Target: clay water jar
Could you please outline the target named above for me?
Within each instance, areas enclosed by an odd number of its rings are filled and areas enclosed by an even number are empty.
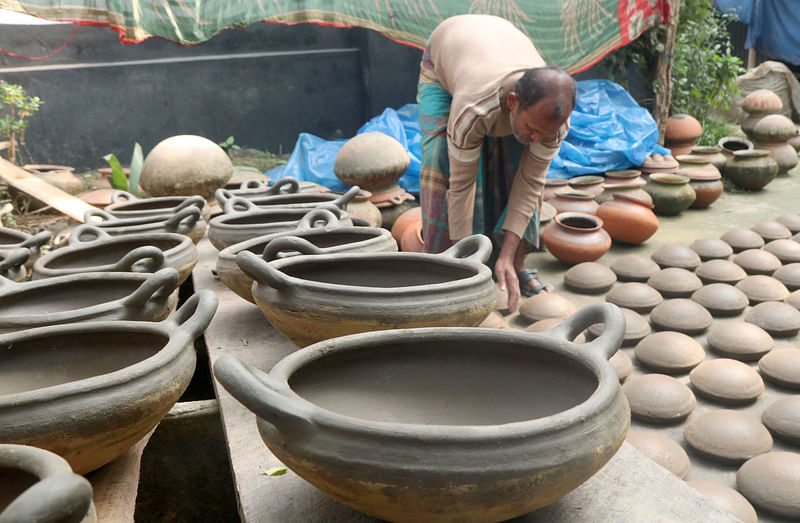
[[[84,214],[84,223],[90,224],[103,230],[112,236],[143,233],[162,232],[181,234],[188,236],[196,245],[206,232],[207,224],[202,218],[202,210],[196,206],[187,206],[171,215],[138,217],[120,219],[107,212],[97,209],[87,210]]]
[[[25,248],[20,248],[9,252],[7,255],[0,254],[0,276],[6,279],[17,282],[24,281],[27,277],[27,266],[31,257],[30,249]]]
[[[0,257],[5,258],[13,251],[24,247],[30,251],[29,258],[25,265],[29,270],[35,261],[41,254],[41,247],[48,243],[52,239],[52,234],[48,231],[42,231],[34,235],[32,235],[10,228],[0,227]]]
[[[717,145],[708,145],[704,146],[694,146],[689,154],[703,158],[711,162],[720,172],[728,159],[722,151],[721,147]]]
[[[354,333],[386,329],[437,326],[478,326],[494,308],[497,293],[490,269],[484,265],[492,250],[491,240],[481,235],[472,235],[440,254],[414,253],[370,253],[306,254],[302,243],[295,241],[291,247],[305,254],[268,262],[250,251],[241,251],[235,259],[241,270],[255,281],[252,291],[255,302],[272,325],[297,345],[303,346],[323,340]]]
[[[597,472],[619,449],[629,428],[630,412],[610,358],[621,345],[625,319],[615,305],[595,303],[584,308],[547,333],[533,333],[494,329],[432,328],[364,333],[319,343],[288,355],[267,373],[244,364],[232,355],[225,355],[213,366],[217,381],[256,415],[258,429],[266,445],[284,464],[332,498],[370,516],[397,522],[492,522],[517,517],[558,500]],[[601,336],[583,346],[569,341],[597,321],[607,326]]]
[[[170,196],[154,197],[141,199],[128,192],[117,190],[111,196],[111,204],[105,207],[105,211],[119,219],[161,216],[170,216],[179,211],[190,206],[200,207],[204,220],[208,220],[211,215],[211,210],[203,196]]]
[[[754,149],[754,144],[746,138],[738,136],[722,137],[718,142],[718,145],[728,161],[731,159],[736,151],[746,150],[750,150]],[[722,170],[724,176],[724,167]]]
[[[75,228],[69,237],[68,246],[52,251],[35,262],[32,273],[32,280],[90,272],[131,272],[150,273],[169,266],[179,272],[179,284],[187,279],[200,256],[197,248],[187,236],[171,233],[150,233],[122,235],[114,237],[94,226],[84,224]]]
[[[323,204],[318,207],[278,207],[267,209],[260,208],[248,200],[236,197],[227,201],[225,205],[225,213],[215,217],[209,222],[208,239],[215,248],[221,250],[240,242],[259,236],[296,229],[299,225],[304,216],[316,208],[326,209],[334,214],[342,225],[353,225],[351,218],[340,208],[330,203]]]
[[[690,184],[695,191],[696,197],[690,208],[706,208],[719,198],[723,191],[723,185],[720,171],[712,164],[710,160],[699,156],[691,155],[682,155],[677,158],[680,164],[680,168],[676,172],[690,178]]]
[[[0,441],[34,446],[51,451],[66,459],[77,474],[86,474],[114,460],[148,433],[173,406],[190,382],[196,363],[194,339],[205,331],[216,310],[217,300],[212,291],[202,291],[189,298],[178,311],[163,322],[101,321],[41,327],[0,336]]]
[[[51,452],[28,445],[0,444],[0,522],[30,522],[65,523],[69,522],[92,523],[97,521],[93,498],[92,486],[85,478],[73,472],[66,460]]]
[[[665,147],[669,148],[674,156],[688,153],[695,144],[695,142],[702,134],[703,128],[700,122],[692,116],[687,114],[676,114],[669,117],[667,121],[664,133],[664,139]]]
[[[672,173],[654,173],[649,176],[648,182],[643,189],[653,198],[654,211],[658,215],[666,215],[668,216],[677,215],[689,208],[696,199],[696,193],[689,183],[690,179],[683,175]]]
[[[589,214],[594,214],[599,205],[594,199],[594,193],[567,188],[557,190],[554,197],[548,201],[559,213],[564,212],[579,212]]]
[[[740,189],[751,191],[758,191],[775,179],[779,170],[777,162],[772,158],[769,152],[763,149],[749,149],[751,150],[736,151],[731,159],[727,162],[723,171],[723,176]]]
[[[253,280],[240,269],[236,262],[236,257],[239,252],[248,251],[261,256],[272,242],[280,238],[292,236],[307,241],[311,246],[306,249],[321,254],[331,254],[349,252],[397,252],[397,243],[388,230],[380,228],[341,226],[333,213],[323,209],[317,209],[306,215],[297,229],[253,238],[233,245],[222,250],[217,258],[216,271],[219,278],[227,287],[246,300],[255,303],[252,293]]]
[[[574,264],[590,261],[595,261],[604,255],[611,246],[611,236],[603,228],[603,220],[595,215],[575,212],[565,212],[556,215],[554,219],[542,229],[541,238],[550,253],[563,263]]]
[[[394,222],[391,228],[391,234],[398,244],[400,244],[403,234],[406,228],[407,227],[418,222],[421,223],[422,217],[422,208],[418,206],[403,212]]]
[[[215,196],[220,205],[227,208],[227,202],[233,198],[242,198],[250,202],[259,208],[264,209],[286,207],[317,207],[323,204],[331,204],[343,209],[359,194],[360,190],[358,186],[353,186],[344,194],[304,192],[285,193],[263,194],[248,193],[238,196],[225,189],[220,188],[216,191]]]
[[[637,245],[642,243],[652,236],[658,229],[659,221],[652,210],[653,205],[623,194],[614,194],[613,199],[600,204],[596,213],[603,222],[603,227],[614,240]]]

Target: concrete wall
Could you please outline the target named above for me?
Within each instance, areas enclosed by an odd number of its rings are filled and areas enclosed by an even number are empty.
[[[362,123],[389,107],[397,108],[414,100],[421,51],[395,43],[369,30],[323,27],[311,24],[288,26],[261,23],[245,28],[224,31],[205,44],[188,48],[154,38],[133,46],[121,45],[115,32],[103,27],[83,27],[63,51],[46,60],[33,61],[0,54],[0,79],[22,85],[29,93],[40,97],[45,103],[30,122],[24,161],[73,165],[80,170],[104,166],[103,155],[113,152],[126,164],[137,140],[146,153],[163,138],[182,133],[198,134],[218,142],[233,134],[237,145],[290,153],[300,131],[327,138],[340,130],[343,136],[352,136]],[[74,25],[36,26],[0,25],[0,48],[28,56],[43,56],[53,51],[70,37]]]

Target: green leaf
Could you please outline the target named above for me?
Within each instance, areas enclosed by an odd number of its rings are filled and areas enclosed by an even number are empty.
[[[138,186],[143,164],[143,156],[142,149],[139,143],[137,141],[134,146],[130,167],[129,182],[129,192],[138,197]]]
[[[287,473],[287,467],[272,467],[268,469],[261,468],[262,474],[269,476],[279,476],[283,475]]]
[[[112,170],[111,184],[113,188],[120,190],[127,190],[128,188],[127,178],[122,167],[114,154],[109,154],[103,157],[106,162],[108,163]]]

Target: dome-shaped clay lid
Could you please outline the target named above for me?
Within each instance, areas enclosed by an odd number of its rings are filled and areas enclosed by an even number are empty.
[[[620,308],[626,323],[625,330],[623,336],[623,346],[633,345],[646,336],[651,332],[651,327],[644,318],[634,311],[626,308]],[[604,323],[597,323],[590,326],[587,330],[592,338],[599,336],[604,330]]]
[[[735,287],[744,293],[748,298],[752,306],[763,302],[772,301],[779,301],[788,297],[789,291],[781,282],[771,276],[763,275],[753,275],[745,278],[736,284]]]
[[[752,402],[764,392],[764,382],[757,372],[747,364],[737,360],[728,358],[717,358],[703,362],[690,371],[690,382],[694,390],[703,396],[724,404],[740,404]]]
[[[787,117],[780,114],[770,114],[759,119],[752,128],[751,134],[755,139],[761,143],[782,143],[797,135],[797,130],[792,120]]]
[[[701,238],[694,241],[689,247],[697,253],[702,261],[706,261],[714,259],[726,259],[733,254],[733,249],[728,243],[720,239],[714,238]]]
[[[678,161],[671,155],[663,155],[656,152],[645,159],[641,167],[643,172],[664,172],[671,171],[679,167]]]
[[[523,300],[519,307],[519,314],[528,321],[533,322],[549,318],[566,318],[575,312],[577,308],[568,298],[556,293],[541,293]]]
[[[745,270],[738,265],[726,259],[714,259],[701,263],[696,269],[695,274],[705,283],[724,283],[735,284],[748,276]]]
[[[773,254],[762,249],[748,249],[736,254],[733,258],[733,262],[743,268],[748,274],[753,275],[761,274],[764,275],[770,275],[783,265],[780,260]]]
[[[662,374],[645,374],[647,375],[630,376],[622,386],[624,392],[629,402],[632,416],[645,422],[670,423],[685,419],[696,408],[696,398],[690,389],[676,378]]]
[[[651,258],[663,268],[672,267],[677,267],[689,270],[694,270],[701,262],[700,258],[697,252],[690,248],[682,245],[674,244],[664,244],[651,254]]]
[[[772,447],[773,441],[768,429],[750,415],[737,411],[725,409],[707,411],[693,416],[687,423],[684,429],[684,437],[691,447],[705,456],[727,463],[740,463],[754,456],[768,452]]]
[[[793,291],[800,289],[800,263],[787,263],[778,269],[773,273],[772,277],[784,284],[788,290]]]
[[[790,239],[776,239],[768,242],[762,249],[773,254],[783,263],[791,263],[800,262],[800,243]]]
[[[743,250],[761,248],[765,243],[764,239],[757,233],[749,229],[741,228],[736,228],[728,231],[719,238],[729,244],[735,252],[745,251]]]
[[[761,328],[754,324],[741,321],[734,321],[714,325],[705,339],[712,351],[724,357],[744,361],[756,361],[774,348],[774,341],[771,335]]]
[[[790,305],[799,310],[800,310],[800,289],[793,291],[784,299],[784,302]]]
[[[615,352],[609,360],[618,376],[620,382],[622,382],[633,372],[633,363],[632,361],[625,352],[620,349]]]
[[[702,286],[702,282],[698,276],[686,269],[674,267],[670,267],[665,269],[662,269],[649,278],[647,284],[656,289],[664,298],[688,298],[691,294]]]
[[[744,463],[736,474],[736,482],[737,488],[750,502],[759,507],[792,521],[800,521],[800,473],[800,453],[795,452],[776,451],[756,456]]]
[[[597,293],[604,292],[610,288],[617,280],[615,273],[606,266],[596,262],[584,262],[576,265],[567,270],[564,275],[564,282],[567,287],[577,292],[584,293]]]
[[[729,284],[721,283],[712,283],[703,286],[691,295],[691,299],[704,307],[714,316],[734,316],[739,314],[746,308],[749,303],[748,297],[743,292]]]
[[[366,132],[355,136],[347,141],[339,151],[335,159],[334,170],[335,175],[344,183],[350,185],[357,185],[364,189],[372,191],[392,184],[398,180],[405,172],[410,164],[410,158],[406,150],[398,140],[382,132]]]
[[[768,301],[756,305],[745,314],[744,321],[757,325],[775,337],[783,337],[794,336],[800,329],[800,311],[786,303],[773,301]]]
[[[743,523],[757,523],[758,519],[756,511],[743,495],[728,486],[715,482],[703,480],[690,480],[685,483],[691,486],[712,503],[716,506],[726,511]]]
[[[656,306],[662,302],[663,298],[657,290],[647,284],[639,282],[626,282],[615,287],[607,294],[605,300],[620,307],[627,308],[639,313],[648,313]]]
[[[605,172],[606,180],[609,181],[637,179],[642,175],[641,170],[635,169],[622,169],[620,170],[611,170]]]
[[[783,104],[779,95],[768,89],[758,89],[746,95],[742,102],[741,106],[744,111],[751,114],[771,114],[779,112],[783,108]]]
[[[774,220],[778,222],[785,226],[794,234],[800,232],[800,213],[788,213],[780,216]]]
[[[789,389],[800,390],[800,349],[794,348],[773,349],[759,360],[759,369],[761,373],[768,381]]]
[[[633,281],[642,282],[646,281],[654,274],[661,270],[657,263],[656,263],[649,258],[638,254],[622,255],[611,264],[610,268],[617,276],[620,281]]]
[[[710,159],[701,156],[693,155],[680,155],[676,157],[680,166],[675,172],[682,175],[687,176],[690,180],[699,181],[711,181],[721,179],[721,173],[713,164]]]
[[[684,449],[677,443],[668,437],[653,431],[630,431],[626,437],[626,441],[632,445],[646,456],[664,468],[682,479],[686,477],[690,469],[690,460]]]
[[[777,239],[787,239],[791,237],[792,233],[790,229],[776,220],[766,220],[757,223],[750,228],[762,237],[767,242]]]
[[[662,304],[655,307],[650,314],[650,320],[654,327],[660,330],[672,330],[690,335],[702,334],[712,324],[712,316],[702,305],[689,299],[666,299]]]
[[[782,439],[796,445],[800,444],[800,395],[795,395],[780,399],[766,408],[762,414],[762,421],[771,431]]]
[[[687,372],[702,362],[705,358],[705,351],[697,341],[685,334],[672,331],[654,332],[641,340],[635,347],[635,354],[639,362],[650,370],[667,374],[675,374]]]

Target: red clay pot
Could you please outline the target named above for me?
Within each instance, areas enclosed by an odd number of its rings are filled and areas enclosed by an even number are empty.
[[[568,264],[575,264],[590,261],[595,261],[604,255],[609,249],[611,245],[611,237],[603,228],[603,220],[594,215],[576,212],[565,212],[559,214],[542,230],[541,237],[548,250],[559,260]]]
[[[591,214],[595,213],[599,204],[594,200],[595,196],[589,192],[566,188],[557,190],[554,197],[548,201],[559,213],[564,212],[578,212]]]
[[[657,230],[659,226],[659,221],[653,210],[653,204],[621,194],[615,194],[613,199],[602,203],[597,210],[597,216],[603,221],[603,227],[613,239],[621,242],[633,244],[641,244],[652,236]]]

